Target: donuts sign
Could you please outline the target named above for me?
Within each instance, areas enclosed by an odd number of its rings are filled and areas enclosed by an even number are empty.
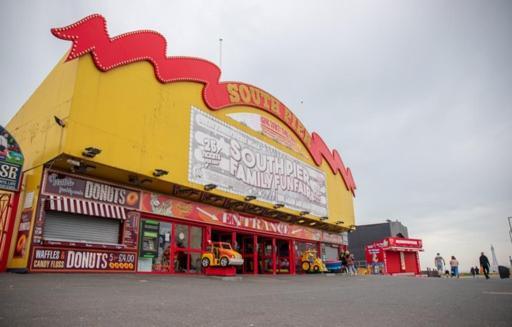
[[[140,198],[140,192],[122,187],[114,185],[84,179],[57,172],[48,172],[44,189],[44,194],[66,196],[90,200],[137,209],[139,208]]]

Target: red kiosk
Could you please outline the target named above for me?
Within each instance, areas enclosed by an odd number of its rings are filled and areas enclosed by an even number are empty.
[[[419,251],[423,251],[422,246],[422,241],[418,239],[399,238],[395,237],[390,237],[366,246],[365,251],[367,264],[373,274],[400,275],[420,275]]]

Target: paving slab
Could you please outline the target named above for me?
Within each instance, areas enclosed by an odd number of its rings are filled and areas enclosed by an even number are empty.
[[[201,276],[122,274],[22,274],[5,273],[0,275],[0,326],[254,326],[475,326],[512,326],[512,280],[490,279],[466,279],[337,275],[326,278],[322,275],[279,276],[246,276],[229,279]]]

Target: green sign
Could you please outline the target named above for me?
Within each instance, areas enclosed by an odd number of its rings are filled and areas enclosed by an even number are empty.
[[[15,192],[19,190],[20,182],[20,177],[21,177],[24,158],[18,144],[9,132],[0,125],[0,189]]]

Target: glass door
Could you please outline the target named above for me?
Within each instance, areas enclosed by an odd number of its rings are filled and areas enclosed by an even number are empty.
[[[276,269],[277,269],[276,273],[290,273],[290,241],[286,240],[276,240],[277,260],[277,265]]]
[[[181,224],[175,224],[175,229],[173,253],[174,271],[177,273],[201,273],[201,258],[203,238],[203,227],[192,226]]]
[[[250,273],[254,273],[254,256],[255,252],[254,245],[254,235],[237,233],[237,250],[242,256],[244,260],[243,266],[237,267],[237,272],[240,273],[246,274]]]
[[[260,237],[258,239],[258,273],[262,274],[269,273],[273,273],[273,254],[274,248],[273,250],[272,238]]]

